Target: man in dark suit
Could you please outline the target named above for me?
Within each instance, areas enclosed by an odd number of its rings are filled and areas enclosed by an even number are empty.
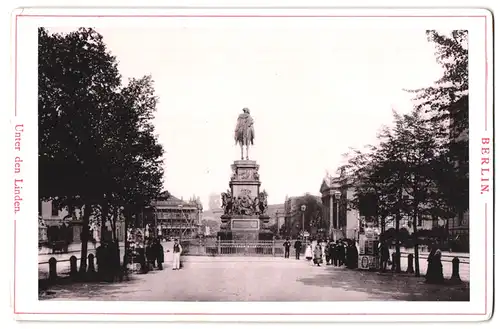
[[[285,258],[289,258],[291,244],[289,240],[289,239],[288,237],[284,243],[283,242],[284,250],[284,256]]]
[[[297,239],[294,244],[295,254],[297,260],[301,259],[300,258],[300,254],[302,246],[302,242],[298,239]]]

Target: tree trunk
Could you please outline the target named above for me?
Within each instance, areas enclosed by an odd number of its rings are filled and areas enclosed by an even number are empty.
[[[418,277],[420,276],[419,257],[419,251],[418,236],[417,232],[418,216],[418,202],[414,200],[413,218],[414,238],[414,250],[415,270],[415,276]]]
[[[119,247],[119,242],[117,238],[116,231],[116,223],[118,215],[118,207],[114,206],[112,211],[111,224],[111,228],[112,232],[111,236],[115,250],[113,260],[113,266],[114,264],[116,270],[119,270],[120,266]]]
[[[129,246],[128,239],[128,223],[130,212],[126,210],[125,209],[124,216],[124,228],[125,232],[124,241],[124,247],[123,264],[123,268],[126,269],[128,262],[128,250]]]
[[[385,236],[385,219],[381,218],[380,218],[380,222],[381,230],[380,236],[383,237]],[[378,250],[379,254],[380,263],[379,265],[380,271],[385,270],[383,265],[382,258],[382,250]],[[385,238],[380,242],[383,242],[385,243]],[[378,219],[378,214],[377,217]],[[382,243],[381,244],[382,247]]]
[[[400,226],[401,216],[402,206],[403,192],[403,188],[402,183],[399,190],[397,213],[396,214],[396,221],[395,225],[396,235],[396,251],[395,268],[395,272],[397,273],[401,272],[401,266],[400,257],[401,259],[400,241],[399,237],[400,231]]]
[[[87,253],[88,249],[89,231],[89,220],[92,210],[92,206],[87,203],[84,207],[82,222],[81,244],[82,242],[81,251],[80,270],[79,268],[80,273],[86,273],[87,267]]]
[[[109,211],[109,204],[107,199],[105,197],[101,204],[101,227],[100,240],[100,244],[102,245],[106,236],[106,223]]]
[[[116,223],[117,219],[118,207],[114,207],[113,211],[113,215],[112,216],[111,221],[112,237],[113,241],[118,242],[117,236],[116,233]]]

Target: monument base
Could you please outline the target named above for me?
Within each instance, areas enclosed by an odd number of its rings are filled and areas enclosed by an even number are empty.
[[[239,215],[230,217],[224,214],[224,218],[221,217],[224,223],[221,227],[221,231],[218,232],[218,236],[219,240],[249,241],[268,240],[272,240],[273,236],[272,232],[267,227],[268,216],[249,216]]]

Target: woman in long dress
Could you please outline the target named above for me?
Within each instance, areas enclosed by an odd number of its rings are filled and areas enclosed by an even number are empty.
[[[434,243],[428,257],[427,262],[428,260],[428,265],[425,283],[435,283],[439,284],[444,282],[443,270],[441,258],[441,251],[435,243]]]
[[[306,248],[305,253],[305,257],[307,261],[311,261],[313,257],[312,248],[311,244],[309,243],[308,242]]]
[[[322,263],[322,259],[323,255],[322,251],[322,247],[320,243],[317,243],[315,248],[314,251],[314,262],[318,267]]]

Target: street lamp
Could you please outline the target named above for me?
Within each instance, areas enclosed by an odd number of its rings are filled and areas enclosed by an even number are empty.
[[[339,208],[341,193],[340,191],[335,191],[334,194],[336,202],[336,229],[338,233],[338,231],[340,226],[339,219],[339,212],[340,206]],[[337,240],[336,238],[335,240]]]
[[[302,213],[302,229],[303,241],[305,238],[305,212],[307,207],[305,206],[307,205],[302,205],[300,209]]]

